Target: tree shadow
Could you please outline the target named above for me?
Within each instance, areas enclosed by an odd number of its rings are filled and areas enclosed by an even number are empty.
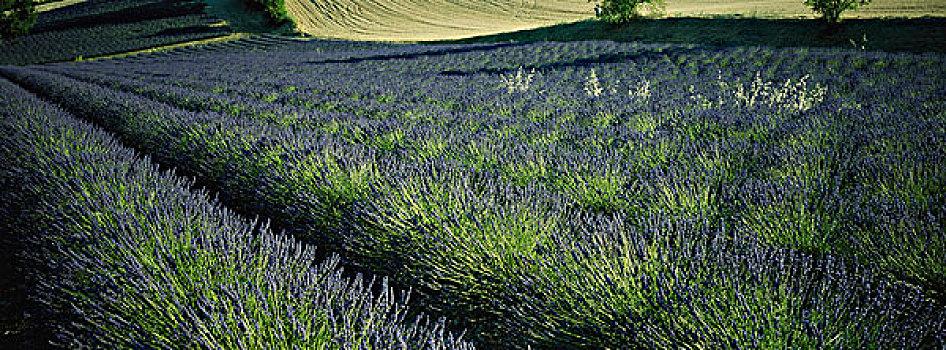
[[[141,5],[118,10],[66,18],[53,22],[39,21],[36,27],[30,31],[34,34],[48,32],[86,28],[90,28],[108,25],[123,24],[198,14],[202,14],[205,4],[198,2],[178,2],[163,1],[152,3],[146,3]],[[93,6],[85,3],[81,3],[75,7],[65,7],[52,11],[59,11],[65,14],[73,12],[81,13],[80,5]],[[57,15],[56,13],[50,14],[40,13],[40,18],[49,15]]]
[[[153,34],[144,36],[148,38],[159,37],[176,37],[198,35],[209,34],[207,35],[218,34],[223,35],[230,31],[226,28],[220,27],[198,26],[188,26],[190,27],[170,28],[163,29]]]
[[[514,73],[519,69],[534,69],[540,71],[560,70],[565,68],[584,67],[588,67],[604,63],[619,63],[642,59],[643,58],[659,58],[669,56],[674,57],[691,53],[701,49],[685,46],[669,47],[657,50],[628,53],[608,53],[593,55],[575,59],[554,61],[538,65],[529,65],[513,68],[508,67],[492,68],[484,68],[469,70],[445,70],[438,73],[438,75],[445,76],[468,76],[482,74],[489,74],[493,75],[502,74],[510,74]]]
[[[622,25],[611,25],[592,20],[588,20],[528,30],[449,41],[439,41],[433,43],[468,43],[522,41],[566,41],[589,40],[634,41],[649,43],[687,43],[720,46],[822,47],[863,47],[870,50],[919,52],[946,52],[946,18],[938,17],[883,19],[849,19],[837,25],[827,25],[820,20],[806,19],[766,19],[729,16],[710,18],[695,18],[641,19]]]
[[[357,63],[368,61],[380,61],[400,59],[411,59],[423,57],[433,57],[444,56],[453,54],[468,53],[482,51],[487,51],[499,48],[521,46],[526,45],[526,43],[495,43],[486,45],[469,45],[449,47],[420,47],[420,51],[407,46],[408,50],[403,52],[394,52],[388,51],[378,54],[359,55],[354,57],[330,58],[308,61],[304,63],[311,64]]]

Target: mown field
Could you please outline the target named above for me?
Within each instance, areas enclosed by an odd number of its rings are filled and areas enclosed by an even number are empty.
[[[301,0],[290,0],[285,2],[288,14],[294,19],[300,31],[316,37],[359,40],[413,41],[454,39],[538,27],[590,18],[594,13],[594,4],[586,1],[570,0],[525,1],[519,0],[481,1],[423,0],[397,0],[391,1],[369,0],[333,0],[323,1]]]
[[[595,2],[586,0],[506,0],[494,1],[410,0],[285,0],[287,12],[295,20],[298,30],[314,37],[359,40],[405,41],[409,42],[451,40],[541,28],[588,20],[594,17]],[[676,19],[694,19],[747,18],[767,20],[754,22],[743,27],[742,32],[759,31],[751,27],[763,27],[761,31],[772,31],[770,21],[813,19],[818,16],[800,0],[667,0],[665,9],[658,17]],[[897,18],[946,17],[946,3],[939,0],[874,0],[871,4],[843,14],[845,19],[876,20]],[[711,26],[715,40],[733,39],[746,34],[723,30],[708,23],[700,23],[703,27]],[[671,26],[669,35],[665,30],[643,35],[656,41],[679,35]],[[624,40],[642,40],[633,36],[642,34],[639,26],[632,24],[631,29],[623,32]],[[564,32],[559,31],[540,40],[575,40]],[[596,39],[621,40],[620,36],[602,32],[598,27],[594,33],[605,35]],[[798,35],[796,32],[769,36],[769,41],[780,41],[782,36]],[[701,28],[687,28],[691,35],[698,34]],[[723,22],[720,26],[729,27],[736,23]],[[645,9],[642,14],[650,16],[655,14]],[[814,21],[803,21],[811,25]],[[591,37],[584,40],[595,40]]]
[[[54,330],[60,341],[120,348],[163,347],[370,348],[940,348],[946,345],[946,111],[946,58],[941,54],[890,53],[849,49],[740,47],[602,42],[414,45],[334,41],[269,40],[278,44],[255,52],[249,42],[90,62],[0,68],[3,123],[0,151],[7,212],[14,211],[33,261],[44,307],[59,313]]]

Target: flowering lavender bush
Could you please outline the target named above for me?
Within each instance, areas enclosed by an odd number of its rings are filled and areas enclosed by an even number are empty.
[[[431,322],[425,317],[408,318],[404,294],[395,292],[384,280],[344,277],[337,256],[319,262],[312,247],[231,213],[210,198],[205,191],[189,192],[189,181],[155,167],[109,135],[0,78],[0,109],[5,117],[1,120],[0,155],[3,183],[20,183],[24,187],[8,188],[18,200],[5,206],[25,205],[21,224],[33,247],[29,255],[42,265],[32,267],[41,282],[40,300],[61,316],[56,344],[70,348],[102,347],[121,348],[294,349],[298,348],[377,349],[472,349],[471,345],[444,331],[443,322]]]
[[[25,87],[117,133],[126,142],[216,189],[224,202],[244,213],[265,216],[292,235],[338,252],[344,261],[415,287],[417,306],[442,316],[486,347],[612,348],[727,347],[909,348],[942,345],[944,274],[943,204],[944,90],[943,56],[830,50],[747,48],[713,49],[682,45],[649,45],[600,42],[432,46],[354,44],[316,41],[285,45],[268,53],[199,51],[187,54],[20,68],[1,68],[1,73]],[[534,69],[538,78],[510,94],[509,82]]]

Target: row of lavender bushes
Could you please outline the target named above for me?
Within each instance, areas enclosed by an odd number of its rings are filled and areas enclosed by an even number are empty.
[[[479,341],[511,347],[680,347],[915,347],[942,338],[943,311],[925,293],[942,289],[934,205],[943,199],[932,176],[908,188],[892,187],[886,182],[928,171],[936,150],[935,94],[941,83],[915,76],[910,64],[927,64],[923,58],[865,54],[777,51],[751,48],[722,52],[679,47],[583,43],[398,49],[376,53],[326,54],[289,50],[261,55],[230,56],[225,70],[214,56],[90,65],[4,71],[10,76],[79,113],[104,124],[161,161],[178,166],[219,189],[227,201],[270,218],[303,239],[328,243],[356,262],[419,288],[429,296],[426,306],[473,326]],[[513,90],[501,84],[515,79],[517,64],[538,67],[541,75]],[[813,59],[834,75],[805,78],[799,68]],[[881,80],[835,63],[849,60],[886,75]],[[876,209],[904,215],[917,229],[903,230]],[[890,143],[901,133],[933,137],[925,144]],[[758,67],[754,81],[729,83],[719,76],[742,77],[745,67]],[[914,167],[897,168],[870,155],[881,151]],[[915,85],[889,92],[890,81],[910,81]],[[897,106],[898,120],[883,116],[890,106]],[[873,182],[863,172],[888,172]],[[582,66],[596,61],[612,62],[590,70]],[[862,145],[871,132],[880,143]],[[825,94],[824,85],[847,90]],[[877,102],[857,104],[873,94]],[[845,155],[869,156],[854,162]],[[906,203],[913,193],[926,196]]]
[[[470,349],[474,348],[426,316],[410,316],[404,299],[410,294],[394,291],[384,279],[344,276],[337,255],[320,261],[313,247],[232,213],[203,190],[191,191],[192,181],[160,169],[106,132],[0,78],[0,165],[0,183],[5,184],[4,206],[17,207],[18,216],[4,219],[15,221],[28,249],[24,259],[37,285],[36,298],[53,316],[56,337],[52,343],[66,348],[165,349]]]
[[[43,12],[38,15],[35,27],[29,29],[29,34],[0,41],[0,64],[19,65],[78,60],[145,49],[177,43],[224,36],[234,31],[228,26],[220,26],[221,19],[204,13],[206,5],[203,1],[180,0],[167,1],[161,0],[104,0],[78,3]]]

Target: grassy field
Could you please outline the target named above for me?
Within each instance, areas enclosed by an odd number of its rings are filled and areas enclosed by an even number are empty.
[[[286,4],[300,31],[316,37],[361,40],[407,41],[426,41],[455,39],[531,29],[593,18],[594,4],[584,0],[558,0],[546,1],[526,0],[476,1],[437,0],[429,1],[407,0],[379,1],[375,0],[288,0]],[[732,18],[785,19],[816,18],[814,14],[800,1],[789,0],[773,1],[726,1],[718,0],[702,1],[688,0],[678,1],[668,0],[665,17]],[[929,0],[879,0],[859,10],[845,13],[845,19],[946,17],[946,2]]]

